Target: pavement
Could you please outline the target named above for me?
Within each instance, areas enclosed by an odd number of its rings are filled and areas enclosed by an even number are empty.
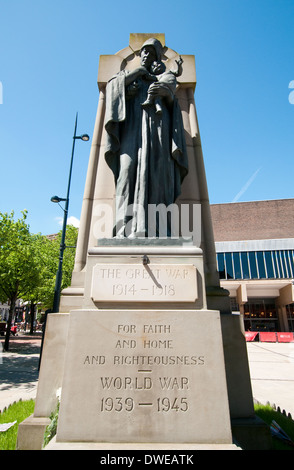
[[[10,336],[9,348],[9,352],[2,352],[2,344],[4,344],[4,337],[1,337],[0,354],[0,413],[5,408],[21,399],[23,400],[35,399],[36,395],[39,371],[38,371],[42,334],[37,332],[33,335],[25,334],[20,334],[16,336]]]
[[[254,399],[263,404],[269,403],[278,407],[280,407],[281,411],[285,410],[286,414],[290,414],[294,420],[294,342],[288,343],[247,342],[247,347],[251,380],[252,391]]]
[[[247,342],[247,347],[252,389],[254,399],[263,404],[269,402],[294,417],[294,343],[281,343]],[[4,353],[0,346],[0,411],[16,401],[25,400],[36,397],[38,378],[38,370],[42,333],[37,333],[33,335],[23,334],[10,338],[10,350]],[[4,337],[0,337],[0,342],[4,343]]]

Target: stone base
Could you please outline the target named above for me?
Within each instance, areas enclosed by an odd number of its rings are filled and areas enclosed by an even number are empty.
[[[34,418],[49,416],[56,406],[56,392],[61,388],[61,401],[56,439],[47,447],[82,449],[178,449],[201,449],[233,448],[232,434],[242,448],[247,433],[249,439],[261,429],[254,420],[254,411],[245,339],[240,328],[239,316],[225,313],[228,308],[207,308],[202,251],[193,246],[158,246],[157,242],[152,246],[100,246],[89,250],[88,269],[85,275],[85,288],[81,307],[68,313],[50,314],[46,331]],[[219,289],[210,292],[216,306],[221,304]],[[242,423],[234,421],[234,434],[230,423],[233,418],[243,419]],[[221,292],[222,299],[227,299],[225,293]]]
[[[262,420],[259,417],[255,416],[251,418],[237,419],[232,419],[232,431],[234,438],[239,445],[245,450],[272,450],[273,448],[272,438],[269,426]]]
[[[46,328],[39,374],[38,386],[34,414],[35,417],[49,417],[51,413],[55,411],[58,402],[57,391],[61,388],[64,369],[64,359],[66,347],[69,318],[69,314],[57,313],[50,313],[47,317]]]
[[[167,451],[172,453],[179,450],[184,452],[204,450],[212,451],[217,450],[242,450],[236,444],[204,444],[190,443],[192,444],[174,443],[170,444],[166,443],[104,443],[82,442],[56,442],[56,438],[53,438],[43,450],[84,450],[107,451],[127,451],[131,450],[136,451]]]
[[[241,328],[239,314],[221,314],[221,322],[226,372],[230,412],[231,419],[240,418],[254,418],[254,407],[247,350],[245,335]]]
[[[41,450],[43,445],[44,435],[46,428],[50,423],[50,418],[37,418],[32,415],[19,424],[18,431],[16,450]]]
[[[165,443],[231,444],[232,440],[219,312],[204,310],[199,311],[179,310],[81,310],[70,313],[69,325],[61,399],[57,431],[57,442],[116,442],[120,444],[129,442],[146,443]]]

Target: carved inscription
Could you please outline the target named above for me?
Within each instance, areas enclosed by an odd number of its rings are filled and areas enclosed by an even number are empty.
[[[197,286],[196,267],[193,265],[158,265],[151,266],[147,265],[129,264],[114,265],[108,264],[97,264],[93,269],[91,298],[96,302],[112,301],[117,302],[131,302],[135,301],[145,302],[149,301],[170,302],[168,301],[194,302],[197,298]]]
[[[62,397],[59,418],[58,437],[59,441],[91,442],[148,443],[211,443],[229,441],[231,436],[220,321],[220,313],[216,311],[189,309],[174,310],[167,307],[155,309],[142,308],[92,309],[71,312],[68,339],[69,344],[66,355],[67,360],[63,378]]]
[[[114,328],[113,354],[103,355],[86,355],[83,360],[83,366],[97,366],[98,407],[96,411],[107,415],[115,413],[130,413],[145,409],[157,413],[186,413],[189,409],[189,398],[195,386],[188,373],[196,367],[205,367],[205,356],[201,354],[181,354],[175,340],[177,333],[174,325],[163,323],[126,323],[120,322]],[[185,374],[175,374],[179,371],[185,371]],[[120,373],[121,370],[130,372],[126,374]],[[107,373],[110,369],[113,373]]]

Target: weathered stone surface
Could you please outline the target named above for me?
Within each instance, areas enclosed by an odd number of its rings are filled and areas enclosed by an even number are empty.
[[[99,264],[94,265],[92,280],[92,289],[91,296],[94,301],[131,302],[135,301],[148,302],[158,301],[161,302],[193,302],[198,298],[197,287],[197,274],[195,265],[167,265],[159,264],[150,266],[141,264]]]
[[[92,310],[71,312],[57,438],[57,442],[67,441],[116,442],[144,442],[211,443],[227,444],[232,443],[219,312],[209,311],[147,311]]]

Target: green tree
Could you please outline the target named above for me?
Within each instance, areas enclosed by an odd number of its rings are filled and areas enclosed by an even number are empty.
[[[10,307],[4,346],[5,351],[9,349],[10,330],[17,299],[30,302],[31,308],[31,333],[33,333],[34,314],[36,304],[40,302],[45,309],[51,309],[53,305],[55,282],[58,266],[61,237],[61,230],[53,240],[40,234],[30,234],[29,226],[26,222],[27,216],[27,211],[23,211],[20,220],[14,220],[14,212],[8,213],[0,213],[0,301],[10,301]],[[66,247],[63,258],[63,272],[61,289],[67,288],[70,284],[74,265],[75,251],[78,233],[78,229],[70,225],[67,227],[65,243]]]
[[[27,215],[27,211],[22,211],[22,218],[14,221],[14,212],[8,213],[0,213],[0,299],[3,301],[9,300],[10,304],[9,315],[4,345],[4,350],[9,350],[9,345],[10,331],[17,298],[21,298],[25,299],[31,290],[39,285],[41,281],[41,270],[38,261],[37,245],[36,241],[40,236],[30,234],[29,227],[26,221]]]
[[[39,255],[40,263],[43,267],[42,272],[42,283],[37,287],[38,295],[38,301],[42,302],[45,309],[51,309],[53,306],[53,302],[56,276],[58,267],[60,243],[61,243],[61,235],[62,231],[60,231],[55,238],[51,239],[44,237],[42,243],[39,244]],[[78,229],[71,225],[67,225],[65,242],[66,248],[64,251],[63,258],[62,281],[61,290],[69,286],[71,282],[71,278],[74,265],[76,242],[77,244]]]
[[[46,236],[40,235],[35,235],[33,239],[34,246],[34,250],[35,258],[37,262],[39,270],[39,282],[36,284],[31,284],[26,294],[25,300],[30,303],[30,313],[31,319],[30,330],[30,334],[33,334],[34,330],[35,313],[36,307],[39,303],[44,304],[44,292],[46,292],[47,284],[50,283],[50,278],[48,281],[48,268],[52,263],[54,267],[54,254],[51,258],[52,252],[51,247],[52,243]]]

